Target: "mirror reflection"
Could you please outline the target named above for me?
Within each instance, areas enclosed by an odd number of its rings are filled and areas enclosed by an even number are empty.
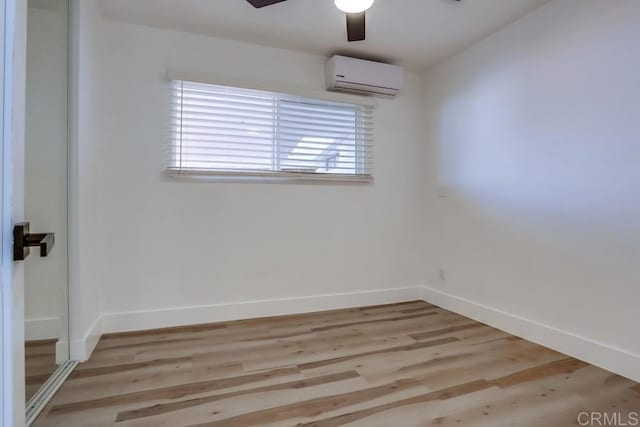
[[[68,50],[68,4],[66,0],[28,0],[26,131],[25,164],[25,217],[29,219],[31,232],[55,232],[55,245],[47,257],[41,257],[38,248],[32,248],[31,253],[24,263],[25,287],[25,380],[27,401],[33,398],[61,363],[69,359],[68,314],[67,209],[67,102]]]

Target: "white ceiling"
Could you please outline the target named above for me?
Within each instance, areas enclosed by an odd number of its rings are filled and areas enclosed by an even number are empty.
[[[257,10],[243,0],[99,0],[103,17],[132,23],[196,33],[329,56],[338,53],[401,64],[415,70],[425,68],[459,51],[516,20],[550,0],[392,0],[377,0],[367,14],[367,41],[347,43],[345,17],[334,5],[332,0],[291,0]]]

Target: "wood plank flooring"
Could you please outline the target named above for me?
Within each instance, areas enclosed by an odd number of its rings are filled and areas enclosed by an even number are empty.
[[[56,347],[57,339],[44,340],[30,341],[25,342],[25,388],[27,401],[35,394],[57,368],[56,361]]]
[[[640,411],[640,385],[627,379],[431,305],[418,301],[391,305],[104,336],[89,361],[77,368],[34,425],[39,426],[172,426],[388,426],[562,426],[575,425],[580,411],[606,411],[627,414]]]

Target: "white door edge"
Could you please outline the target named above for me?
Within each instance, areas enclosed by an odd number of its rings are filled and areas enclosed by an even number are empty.
[[[2,243],[0,249],[0,308],[2,309],[0,317],[0,419],[2,426],[24,426],[24,351],[23,284],[20,272],[22,267],[13,263],[13,224],[23,216],[24,160],[24,135],[26,60],[26,22],[27,0],[0,0],[0,83],[1,88],[0,125],[1,142],[0,179],[0,237]]]

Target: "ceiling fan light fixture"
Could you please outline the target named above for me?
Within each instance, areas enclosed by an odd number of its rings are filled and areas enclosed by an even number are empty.
[[[337,8],[346,13],[360,13],[364,12],[370,8],[373,4],[375,0],[335,0],[335,4]]]

